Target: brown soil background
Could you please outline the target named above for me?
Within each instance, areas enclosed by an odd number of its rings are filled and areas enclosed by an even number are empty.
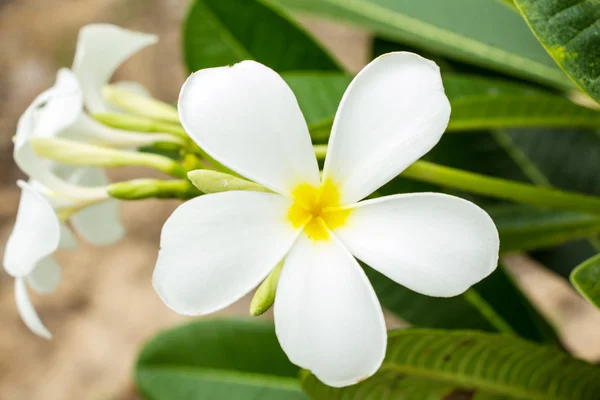
[[[174,201],[146,201],[122,204],[123,216],[128,233],[127,238],[115,246],[96,248],[83,244],[76,252],[59,254],[65,273],[60,289],[52,295],[34,298],[40,316],[55,336],[54,340],[46,341],[30,334],[19,319],[13,300],[13,279],[0,272],[0,399],[21,400],[99,399],[136,399],[131,382],[131,367],[137,351],[143,342],[158,330],[189,320],[168,310],[153,292],[150,279],[158,247],[159,234],[163,222],[178,203]],[[57,68],[71,65],[78,29],[87,23],[108,22],[160,35],[160,43],[136,56],[118,71],[116,79],[136,80],[146,85],[157,98],[174,103],[186,75],[181,63],[179,35],[181,21],[187,2],[182,0],[0,0],[0,220],[0,244],[5,242],[12,228],[20,194],[14,182],[23,177],[12,161],[12,138],[18,117],[39,92],[52,84]],[[578,356],[591,360],[600,360],[600,313],[581,299],[567,283],[542,269],[524,256],[514,255],[505,260],[526,291],[559,328],[566,344]],[[364,32],[312,18],[299,16],[299,20],[323,41],[350,70],[358,71],[367,59],[369,39]],[[152,175],[146,170],[111,170],[112,178],[119,180]],[[250,299],[246,298],[222,313],[228,315],[246,315]],[[389,318],[390,327],[404,326],[402,322]]]

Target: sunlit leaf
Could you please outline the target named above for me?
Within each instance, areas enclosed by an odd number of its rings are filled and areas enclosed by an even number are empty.
[[[570,277],[574,286],[584,297],[598,308],[600,309],[600,254],[597,255],[587,260],[575,268]]]
[[[576,83],[596,100],[600,102],[600,41],[600,5],[597,0],[513,0],[517,7],[523,15],[536,36],[553,58]]]
[[[520,15],[497,1],[489,0],[429,0],[409,1],[387,0],[268,0],[269,3],[313,13],[348,22],[390,39],[396,40],[457,60],[467,62],[524,78],[561,88],[573,88],[573,84],[554,62],[531,33]]]

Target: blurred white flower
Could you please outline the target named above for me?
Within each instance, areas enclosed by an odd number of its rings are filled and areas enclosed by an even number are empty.
[[[110,107],[103,99],[102,90],[118,66],[137,51],[157,41],[156,36],[126,30],[116,26],[104,24],[87,25],[80,31],[73,69],[60,69],[55,85],[38,96],[20,118],[15,137],[14,158],[21,170],[31,178],[53,192],[77,201],[96,202],[104,197],[107,201],[81,211],[72,217],[72,222],[76,230],[93,244],[108,244],[119,240],[123,235],[123,228],[119,220],[119,213],[116,201],[107,199],[106,187],[109,181],[102,169],[63,166],[51,161],[37,156],[29,141],[33,138],[59,136],[82,141],[115,146],[139,146],[161,140],[168,141],[171,136],[136,133],[110,128],[94,120],[84,110],[84,104],[89,112],[104,111]],[[127,82],[127,86],[141,92],[145,89]]]
[[[36,334],[48,339],[52,337],[47,328],[43,325],[31,303],[27,291],[27,284],[40,293],[50,293],[57,287],[61,277],[61,269],[52,255],[59,247],[71,249],[75,247],[76,243],[69,229],[60,220],[55,209],[44,195],[35,189],[36,183],[17,182],[22,191],[16,222],[5,248],[3,264],[6,271],[15,278],[15,295],[18,311],[25,324]]]
[[[276,193],[232,191],[201,196],[181,205],[170,217],[162,230],[161,247],[153,278],[154,287],[167,306],[180,313],[194,315],[214,312],[228,306],[252,290],[284,258],[274,306],[276,332],[282,347],[292,362],[311,371],[326,384],[339,387],[354,384],[372,375],[380,367],[386,351],[386,328],[380,304],[357,258],[395,281],[421,294],[444,297],[458,295],[491,273],[497,266],[499,239],[495,225],[485,211],[464,199],[437,193],[411,193],[361,201],[430,150],[438,142],[447,125],[451,111],[436,64],[417,55],[403,52],[381,56],[362,70],[348,87],[335,117],[322,179],[304,118],[292,91],[275,71],[249,60],[230,67],[206,69],[194,73],[183,86],[179,100],[180,119],[195,143],[222,164]]]
[[[22,192],[16,223],[5,249],[4,269],[15,278],[15,293],[18,310],[25,324],[35,333],[48,339],[52,336],[40,320],[29,299],[27,285],[41,293],[48,293],[54,290],[60,281],[61,269],[52,256],[58,247],[73,248],[77,245],[75,237],[66,224],[67,220],[78,233],[92,244],[105,245],[119,241],[124,235],[117,203],[108,196],[106,187],[109,181],[104,171],[97,168],[65,166],[37,156],[29,141],[33,138],[58,136],[110,146],[139,146],[161,141],[169,141],[173,136],[131,132],[108,127],[94,120],[87,112],[102,112],[111,108],[104,100],[102,92],[113,73],[122,62],[141,49],[157,41],[156,36],[126,30],[112,25],[99,24],[86,26],[80,31],[73,68],[59,70],[55,85],[39,95],[26,110],[19,120],[14,141],[14,159],[22,171],[30,177],[30,183],[19,181]],[[123,86],[138,93],[148,93],[139,85],[126,82]]]

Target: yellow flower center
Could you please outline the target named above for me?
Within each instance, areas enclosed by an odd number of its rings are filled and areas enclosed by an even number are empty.
[[[294,203],[290,208],[287,216],[289,220],[296,229],[304,226],[304,231],[312,240],[326,240],[330,237],[327,228],[331,230],[336,228],[345,224],[350,213],[350,209],[340,209],[339,192],[334,183],[328,180],[322,183],[320,189],[308,184],[299,184],[292,193],[294,197]]]

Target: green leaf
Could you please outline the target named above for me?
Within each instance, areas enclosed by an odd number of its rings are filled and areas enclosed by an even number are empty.
[[[531,29],[538,39],[554,59],[576,84],[600,103],[600,54],[597,50],[600,46],[600,5],[597,0],[515,0],[514,3],[525,18]]]
[[[567,76],[562,72],[527,28],[526,24],[518,14],[499,2],[490,0],[430,0],[408,1],[386,0],[268,0],[269,3],[322,15],[352,23],[387,38],[392,39],[454,59],[493,69],[527,79],[561,88],[573,88],[574,86]]]
[[[451,121],[448,127],[448,131],[459,131],[509,127],[600,127],[600,112],[576,104],[563,97],[520,84],[513,83],[505,80],[456,74],[445,74],[443,78],[444,86],[452,105]]]
[[[530,129],[524,130],[513,129],[494,132],[494,137],[526,174],[529,181],[540,185],[555,186],[561,189],[596,195],[600,195],[600,181],[598,180],[597,169],[600,164],[600,135],[597,131],[577,130]],[[600,248],[594,239],[562,246],[554,249],[534,253],[535,258],[551,269],[567,277],[575,266],[597,253]]]
[[[236,63],[243,60],[256,60],[279,72],[299,70],[322,70],[341,71],[338,62],[305,31],[280,10],[273,9],[258,0],[195,0],[190,9],[183,27],[183,43],[185,62],[190,72],[204,68],[215,67]]]
[[[450,298],[437,298],[419,294],[398,284],[371,268],[365,269],[381,303],[384,307],[410,324],[421,327],[449,329],[472,329],[516,335],[538,342],[546,342],[556,344],[558,341],[553,329],[533,307],[500,265],[494,273],[461,295]]]
[[[575,268],[570,277],[572,284],[579,292],[583,296],[591,303],[600,309],[600,254],[598,254],[587,260]]]
[[[563,97],[544,91],[499,79],[485,78],[468,75],[445,73],[443,77],[444,86],[452,107],[451,119],[448,128],[448,132],[507,127],[600,127],[600,112],[576,104]],[[314,141],[323,142],[328,138],[338,104],[352,78],[340,73],[304,72],[306,73],[284,73],[284,78],[295,93],[308,124]]]
[[[241,320],[205,320],[162,332],[145,345],[138,358],[135,369],[135,380],[138,391],[148,400],[187,400],[196,399],[229,400],[308,400],[300,389],[297,378],[299,370],[292,364],[280,348],[272,325]]]
[[[501,247],[501,252],[525,251],[549,247],[583,238],[600,233],[600,218],[590,215],[552,209],[546,209],[520,205],[504,204],[486,207],[484,208],[492,217],[499,231]]]
[[[334,400],[440,399],[515,400],[594,400],[600,392],[600,369],[572,357],[552,347],[541,346],[511,336],[462,331],[441,331],[417,329],[389,332],[387,355],[379,372],[373,377],[357,385],[339,389],[327,387],[306,371],[302,373],[302,386],[313,399]]]
[[[344,93],[352,78],[346,74],[338,73],[308,72],[302,73],[286,73],[282,74],[283,78],[293,91],[297,99],[310,130],[313,141],[318,142],[323,141],[327,141],[338,105]]]

